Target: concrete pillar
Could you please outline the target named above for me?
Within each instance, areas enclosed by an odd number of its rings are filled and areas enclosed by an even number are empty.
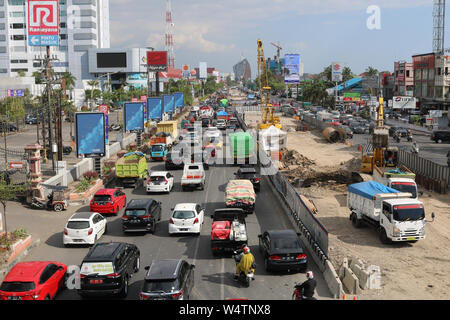
[[[43,175],[41,171],[41,158],[40,151],[42,148],[39,144],[35,143],[35,144],[25,146],[25,151],[28,155],[30,172],[31,180],[31,189],[29,194],[27,197],[27,202],[31,204],[32,197],[43,199],[44,195],[43,189],[41,185]]]

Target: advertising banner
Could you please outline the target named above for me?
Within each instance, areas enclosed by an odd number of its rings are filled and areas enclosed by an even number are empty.
[[[163,99],[164,111],[165,113],[174,112],[175,104],[175,100],[174,95],[163,95]]]
[[[144,131],[144,104],[141,102],[135,102],[131,103],[124,103],[124,117],[125,131],[131,131],[129,132],[138,131]]]
[[[147,99],[148,112],[148,116],[150,120],[161,120],[162,118],[162,99],[159,97],[152,97]]]
[[[76,141],[77,157],[103,157],[105,154],[105,117],[104,113],[76,113],[75,117],[76,123]]]
[[[149,67],[149,71],[154,72],[164,72],[168,71],[168,62],[167,64],[168,58],[167,51],[148,51],[147,54],[147,64]]]
[[[285,83],[293,84],[297,84],[300,83],[300,56],[297,54],[286,54],[285,57]]]
[[[397,96],[393,97],[393,109],[403,109],[401,110],[408,109],[416,109],[416,98],[414,97],[406,97]]]
[[[28,44],[31,46],[58,46],[59,44],[59,0],[28,0]]]
[[[107,105],[99,105],[98,109],[100,109],[97,111],[104,113],[105,115],[105,140],[106,144],[109,144],[109,106]]]
[[[175,108],[183,108],[184,104],[184,94],[182,93],[174,93],[175,103]]]
[[[199,65],[199,78],[202,79],[207,79],[207,63],[205,62],[200,62]]]
[[[333,62],[332,65],[332,81],[337,82],[343,81],[342,80],[343,66],[341,63],[337,62]]]
[[[24,97],[25,95],[25,90],[23,89],[8,89],[7,92],[7,96],[10,97]]]

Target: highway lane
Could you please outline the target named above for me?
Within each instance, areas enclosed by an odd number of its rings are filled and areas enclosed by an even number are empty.
[[[249,245],[256,259],[256,279],[249,288],[242,288],[232,279],[235,268],[234,260],[230,257],[213,257],[210,248],[211,213],[216,209],[224,207],[224,192],[227,182],[234,177],[237,167],[225,166],[216,166],[207,171],[207,183],[204,191],[199,190],[182,192],[180,182],[182,171],[173,171],[176,182],[171,194],[161,194],[147,195],[142,188],[137,190],[125,189],[127,199],[151,197],[162,202],[162,220],[157,227],[155,234],[133,235],[122,234],[120,215],[108,217],[108,233],[98,241],[122,241],[136,244],[141,252],[141,270],[130,280],[129,300],[138,299],[145,274],[144,267],[156,259],[174,259],[183,258],[196,265],[195,272],[195,285],[190,299],[203,300],[217,300],[243,298],[252,300],[259,299],[275,300],[291,298],[294,282],[305,281],[304,273],[291,273],[267,274],[264,268],[264,261],[258,250],[258,234],[267,229],[277,229],[292,228],[280,205],[264,179],[261,191],[257,196],[255,214],[249,215],[246,220],[248,228]],[[26,261],[39,260],[55,260],[71,265],[79,265],[90,247],[76,247],[64,248],[62,244],[62,231],[66,220],[75,211],[89,211],[88,205],[83,207],[73,208],[63,214],[66,218],[57,217],[55,224],[47,225],[49,237],[41,239],[41,245],[33,250],[27,257]],[[206,209],[205,221],[200,236],[168,236],[168,221],[170,217],[170,209],[181,202],[190,202],[201,203]],[[310,258],[310,269],[314,271],[318,280],[317,294],[320,299],[332,298],[317,267]],[[58,295],[58,299],[76,300],[81,299],[75,291],[66,289]],[[164,170],[163,163],[149,163],[150,170]]]

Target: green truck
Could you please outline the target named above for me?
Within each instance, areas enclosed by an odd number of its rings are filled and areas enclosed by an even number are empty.
[[[254,139],[250,133],[244,132],[237,132],[229,135],[231,150],[231,154],[235,164],[238,163],[250,163],[255,160],[256,154],[255,143]]]
[[[147,162],[145,156],[142,152],[131,152],[126,154],[117,161],[115,167],[115,172],[117,180],[117,184],[120,186],[133,187],[137,188],[140,184],[144,185],[144,181],[148,176],[148,167]]]

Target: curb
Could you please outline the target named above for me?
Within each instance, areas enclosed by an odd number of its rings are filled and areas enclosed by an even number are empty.
[[[29,254],[31,250],[40,245],[40,240],[39,238],[33,241],[31,235],[24,240],[30,239],[27,245],[26,245],[21,248],[17,250],[21,252],[17,252],[14,256],[14,258],[12,254],[6,266],[0,269],[0,282],[1,282],[14,265],[21,261]],[[12,259],[11,261],[11,257],[13,257]]]

